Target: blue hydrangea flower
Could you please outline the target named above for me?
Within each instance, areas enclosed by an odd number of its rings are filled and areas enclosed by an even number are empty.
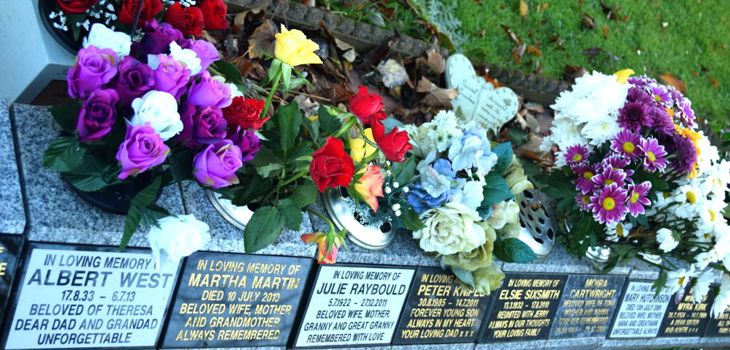
[[[444,192],[440,197],[433,197],[425,190],[421,184],[415,184],[410,186],[410,190],[406,198],[408,203],[419,215],[430,209],[432,209],[440,206],[447,201],[449,195],[448,191]]]

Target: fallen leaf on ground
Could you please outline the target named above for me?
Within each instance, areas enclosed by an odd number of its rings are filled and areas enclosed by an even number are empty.
[[[457,97],[458,93],[457,89],[447,89],[441,88],[423,76],[418,83],[416,89],[417,92],[427,94],[422,100],[424,104],[435,107],[451,108],[451,103],[450,101]]]
[[[516,63],[520,63],[521,59],[524,54],[526,50],[526,44],[522,43],[516,47],[512,50],[512,56]]]
[[[607,39],[609,34],[609,27],[606,25],[605,24],[602,28],[602,32],[604,39]]]
[[[275,38],[275,34],[278,32],[272,20],[266,20],[265,22],[255,29],[248,41],[249,45],[248,51],[249,57],[254,58],[262,57],[266,54],[273,56],[274,52]]]
[[[686,85],[684,81],[678,77],[672,74],[667,72],[667,73],[660,74],[659,77],[664,83],[672,86],[679,90],[680,92],[684,94],[686,90]]]
[[[501,25],[501,26],[505,32],[514,43],[520,45],[518,44],[522,44],[522,40],[512,31],[510,27],[505,25]]]
[[[443,56],[437,50],[433,49],[429,49],[427,52],[427,62],[430,69],[435,73],[440,74],[444,72],[445,68],[446,62]]]
[[[538,57],[542,56],[542,52],[538,47],[531,45],[530,45],[526,47],[527,52],[536,57]]]
[[[542,3],[537,6],[537,12],[540,13],[541,13],[548,9],[550,5],[549,3]]]
[[[529,9],[528,5],[525,0],[520,0],[519,7],[519,12],[520,14],[523,18],[527,17]]]
[[[589,48],[582,51],[583,54],[589,57],[595,57],[600,54],[603,50],[601,48],[597,47],[592,47],[594,48]]]
[[[719,81],[712,77],[709,77],[710,83],[712,86],[712,87],[716,89],[719,88]]]
[[[575,79],[587,73],[587,72],[584,68],[580,66],[576,66],[566,65],[564,69],[563,78],[566,82],[572,83],[576,80]]]
[[[616,20],[618,11],[613,9],[613,8],[606,4],[604,0],[600,0],[600,5],[604,14],[605,14],[607,19],[612,20]]]
[[[594,29],[595,27],[595,21],[591,16],[586,13],[583,13],[582,16],[581,23],[584,28],[589,29]]]

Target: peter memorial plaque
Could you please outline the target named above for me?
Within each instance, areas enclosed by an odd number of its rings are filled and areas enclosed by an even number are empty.
[[[699,303],[694,303],[690,287],[688,285],[685,290],[677,293],[671,298],[660,329],[658,337],[700,337],[704,335],[710,316],[710,308],[715,295],[710,291]],[[678,294],[682,292],[683,296]]]
[[[485,343],[501,341],[543,340],[548,338],[568,276],[564,274],[549,275],[545,274],[507,274],[504,280],[502,288],[495,291],[495,300],[489,316],[481,342]]]
[[[233,254],[213,252],[198,252],[188,258],[175,297],[174,305],[162,347],[169,348],[239,347],[242,343],[248,346],[286,346],[297,314],[313,259],[291,257]]]
[[[322,265],[319,270],[306,311],[300,326],[294,347],[323,347],[365,345],[383,345],[390,344],[414,274],[415,269],[400,267],[340,265]]]
[[[589,337],[603,337],[607,334],[610,321],[615,311],[626,278],[622,276],[598,275],[570,275],[567,282],[550,335],[550,339]]]
[[[14,315],[10,323],[5,345],[7,349],[47,349],[155,347],[176,279],[177,264],[158,271],[148,250],[130,249],[126,252],[119,252],[117,247],[79,247],[31,243],[31,248],[26,259],[25,270],[14,301]]]
[[[655,296],[655,291],[652,287],[653,282],[643,281],[632,281],[628,282],[626,289],[615,318],[610,333],[610,338],[653,338],[657,336],[664,315],[672,295],[663,289],[658,296]]]
[[[21,253],[23,238],[22,236],[14,235],[0,235],[0,324],[5,317],[5,308],[12,285],[19,257]]]
[[[408,297],[405,308],[398,325],[393,343],[406,345],[413,344],[474,342],[482,322],[490,297],[476,293],[471,288],[462,286],[451,272],[435,267],[419,267],[415,278],[415,282]]]

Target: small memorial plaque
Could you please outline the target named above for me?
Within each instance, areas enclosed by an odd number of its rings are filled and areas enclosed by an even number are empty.
[[[0,235],[0,324],[5,317],[5,308],[10,291],[12,287],[13,280],[17,266],[18,260],[21,253],[23,238],[22,236],[14,235]]]
[[[390,344],[414,274],[416,269],[403,267],[326,265],[320,267],[306,311],[299,327],[295,347],[323,347],[365,345],[379,345]]]
[[[561,300],[553,327],[550,334],[550,339],[589,337],[603,337],[607,334],[610,321],[615,311],[626,278],[622,276],[598,275],[570,275],[567,281],[563,296]]]
[[[713,318],[711,314],[707,316],[709,318],[704,336],[707,337],[726,337],[730,336],[730,310],[726,310],[716,318]],[[711,310],[711,303],[710,305],[710,312]]]
[[[663,290],[657,297],[651,282],[630,280],[627,286],[612,326],[609,338],[652,338],[657,336],[664,315],[672,295]]]
[[[541,340],[548,338],[552,324],[556,314],[568,276],[564,274],[547,275],[543,274],[507,274],[504,280],[502,288],[494,291],[495,298],[485,329],[481,342],[486,343],[500,341]]]
[[[490,297],[476,293],[467,286],[462,286],[451,272],[435,267],[419,267],[415,278],[415,282],[408,297],[404,311],[399,322],[393,343],[401,345],[413,344],[474,342],[482,322]]]
[[[693,297],[691,293],[691,289],[688,285],[683,294],[678,292],[671,298],[666,312],[660,328],[659,337],[702,337],[706,330],[710,315],[710,309],[714,296],[712,292],[708,293],[700,303],[693,303]]]
[[[21,283],[15,297],[14,315],[8,327],[7,341],[5,345],[7,349],[49,349],[155,347],[162,326],[173,287],[176,281],[177,265],[165,267],[159,272],[155,267],[150,252],[142,249],[130,249],[126,252],[119,252],[117,247],[89,247],[41,244],[31,243]]]
[[[198,252],[188,258],[176,293],[174,305],[166,330],[163,347],[170,348],[238,347],[244,343],[248,346],[286,346],[306,286],[307,278],[313,263],[312,259],[291,257],[233,254],[210,252]]]

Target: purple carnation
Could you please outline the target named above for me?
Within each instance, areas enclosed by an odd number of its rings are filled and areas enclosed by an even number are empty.
[[[643,87],[652,84],[656,84],[656,81],[646,76],[638,76],[634,77],[630,77],[627,82],[638,87]]]
[[[646,206],[650,206],[651,202],[648,197],[649,190],[651,189],[651,182],[645,181],[640,184],[636,185],[632,184],[628,186],[628,200],[627,204],[630,214],[635,217],[639,215],[644,214]]]
[[[119,95],[122,104],[127,105],[136,98],[141,96],[154,88],[155,82],[155,76],[153,70],[147,65],[130,56],[126,56],[121,62],[118,67],[119,73],[119,77],[115,85],[115,88]]]
[[[639,147],[644,155],[644,160],[643,164],[645,168],[651,172],[657,171],[663,172],[667,164],[666,156],[667,154],[664,147],[658,143],[658,139],[651,137],[641,140]]]
[[[636,133],[640,133],[643,126],[648,126],[650,122],[647,105],[640,102],[628,102],[619,110],[618,123],[622,128],[632,131]]]
[[[115,106],[119,99],[115,90],[109,89],[100,89],[92,92],[91,94],[84,102],[77,121],[76,127],[80,142],[89,142],[99,140],[110,132],[115,122],[116,110]]]
[[[603,188],[591,198],[591,202],[590,207],[593,212],[594,218],[597,221],[602,224],[609,224],[621,221],[623,220],[628,212],[628,209],[625,203],[627,198],[627,192],[624,188],[620,187],[616,184],[612,184]]]
[[[118,177],[123,180],[130,176],[134,176],[164,162],[170,151],[169,147],[163,141],[158,133],[147,123],[143,125],[129,125],[126,134],[124,141],[119,147],[116,157],[121,166],[121,171]]]
[[[607,186],[613,184],[617,184],[622,187],[625,184],[626,174],[623,170],[615,170],[611,168],[608,168],[592,177],[591,181],[597,186]]]
[[[239,126],[233,134],[228,137],[233,143],[239,147],[241,151],[242,161],[247,162],[253,159],[260,149],[261,145],[261,141],[253,129],[243,129]]]
[[[232,141],[228,140],[224,140],[215,144],[209,145],[196,155],[194,159],[194,175],[200,184],[216,189],[239,183],[239,179],[236,175],[237,170],[242,167],[241,152],[238,146],[234,145]]]
[[[587,145],[576,144],[578,145],[569,146],[566,150],[564,156],[566,163],[572,167],[580,164],[588,160],[589,154],[589,150]]]
[[[674,134],[667,146],[668,153],[673,153],[674,157],[671,162],[671,165],[674,170],[682,174],[688,174],[692,172],[697,162],[697,151],[695,145],[690,139],[686,138],[678,134]]]
[[[672,118],[666,110],[660,107],[654,107],[650,109],[649,114],[653,125],[653,129],[665,135],[672,135],[674,132],[674,124]]]
[[[118,59],[116,53],[110,49],[100,49],[91,45],[79,50],[74,66],[67,72],[68,95],[72,98],[86,98],[94,91],[101,88],[115,77],[117,73],[117,65]]]
[[[576,180],[576,189],[585,194],[592,192],[595,186],[591,179],[595,176],[596,169],[594,167],[587,164],[583,164],[585,165],[580,165],[573,168],[574,173],[579,177]]]
[[[154,88],[156,90],[169,93],[177,99],[181,97],[185,92],[185,88],[190,78],[190,70],[188,69],[182,64],[168,55],[162,54],[154,56],[149,56],[148,60],[150,65],[154,70],[155,83]]]
[[[627,102],[640,102],[645,104],[649,104],[652,100],[650,95],[646,91],[643,87],[634,86],[629,89],[627,96]]]
[[[640,155],[640,151],[638,147],[640,140],[640,136],[632,131],[626,130],[621,130],[617,135],[611,142],[611,147],[613,151],[618,153],[626,157],[632,159],[637,159]]]
[[[219,108],[213,107],[199,107],[189,104],[185,104],[181,109],[180,115],[184,126],[183,130],[179,135],[179,139],[189,148],[194,148],[201,145],[217,143],[225,138],[227,124],[222,112]]]

